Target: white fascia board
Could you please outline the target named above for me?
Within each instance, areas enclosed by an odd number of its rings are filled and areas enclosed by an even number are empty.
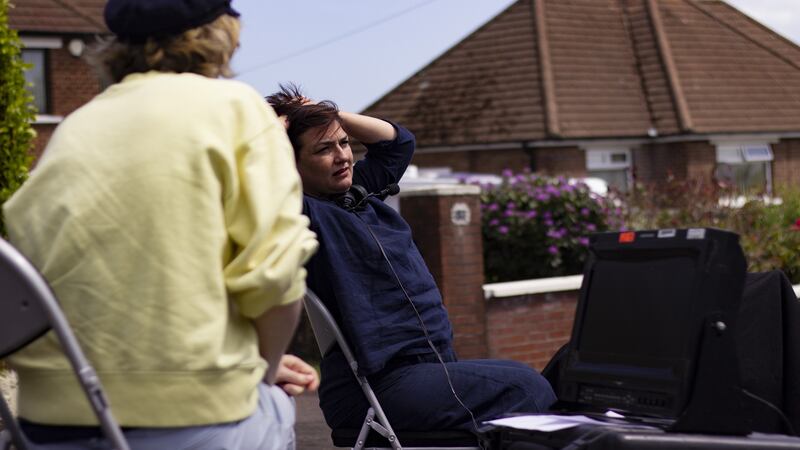
[[[63,42],[62,38],[58,37],[36,36],[20,36],[24,48],[37,49],[59,49],[63,47]]]

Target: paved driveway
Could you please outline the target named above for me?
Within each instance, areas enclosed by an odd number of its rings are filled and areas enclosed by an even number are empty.
[[[316,393],[307,393],[300,396],[296,397],[297,411],[297,420],[295,429],[297,438],[297,450],[330,450],[335,449],[332,444],[330,437],[330,430],[325,423],[320,409],[318,405],[318,398]]]

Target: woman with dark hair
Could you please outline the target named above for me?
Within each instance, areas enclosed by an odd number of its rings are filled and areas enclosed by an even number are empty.
[[[106,391],[113,411],[133,449],[293,449],[294,403],[286,394],[316,388],[317,375],[303,362],[283,354],[295,328],[305,287],[305,263],[317,246],[301,208],[301,187],[284,127],[252,87],[217,77],[231,75],[227,65],[238,44],[239,21],[228,0],[109,0],[104,15],[114,37],[102,47],[95,60],[113,84],[61,123],[31,177],[4,206],[10,241],[28,257],[50,283]],[[19,375],[19,416],[33,449],[104,448],[102,433],[53,336],[46,335],[10,360]]]
[[[542,412],[556,399],[546,379],[526,365],[511,361],[487,360],[458,360],[453,350],[451,327],[436,284],[412,239],[410,228],[398,213],[382,201],[387,187],[399,181],[414,154],[414,136],[402,126],[379,119],[340,111],[330,102],[312,103],[291,85],[266,98],[278,114],[284,117],[304,189],[303,208],[321,245],[308,264],[308,284],[332,313],[354,349],[361,373],[367,376],[395,430],[474,429],[477,422],[503,413],[519,411]],[[369,407],[341,352],[335,350],[323,358],[320,404],[328,424],[332,429],[360,427]],[[368,148],[363,159],[355,163],[349,140],[352,136]]]

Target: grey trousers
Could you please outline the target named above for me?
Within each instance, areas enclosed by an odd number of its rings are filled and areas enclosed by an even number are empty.
[[[259,388],[259,403],[253,414],[247,418],[237,422],[206,426],[171,428],[139,428],[124,432],[132,450],[294,450],[295,446],[294,426],[295,422],[295,402],[280,387],[261,384]],[[58,443],[39,444],[29,443],[30,450],[106,450],[110,448],[108,442],[101,438],[88,439]]]

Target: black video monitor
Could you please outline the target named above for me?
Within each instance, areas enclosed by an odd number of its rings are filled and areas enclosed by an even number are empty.
[[[700,356],[705,327],[713,324],[721,329],[734,327],[747,267],[736,234],[715,229],[697,228],[600,233],[590,237],[590,256],[586,265],[568,354],[559,375],[559,400],[591,410],[610,409],[633,415],[678,419],[690,401],[698,368],[702,364]],[[732,369],[731,375],[738,373],[735,360],[723,359],[712,363],[735,367],[714,367],[714,371]],[[733,346],[733,340],[726,337],[724,346]]]

